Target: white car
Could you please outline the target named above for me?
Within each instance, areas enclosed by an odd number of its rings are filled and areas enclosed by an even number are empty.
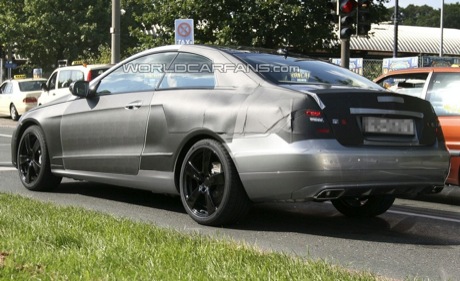
[[[43,79],[15,79],[11,80],[8,80],[2,83],[0,87],[0,116],[9,116],[15,121],[19,119],[22,114],[36,106],[37,106],[37,100],[41,93],[41,85],[47,80]]]
[[[51,102],[58,98],[68,95],[70,96],[71,94],[69,90],[69,87],[71,83],[82,80],[86,81],[90,81],[95,78],[101,74],[106,70],[112,66],[109,64],[96,64],[92,65],[87,65],[67,66],[58,68],[55,70],[53,72],[46,83],[42,87],[42,92],[38,100],[38,105],[40,105]]]

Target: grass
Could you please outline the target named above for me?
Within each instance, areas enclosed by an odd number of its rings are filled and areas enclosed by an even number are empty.
[[[380,280],[377,276],[370,273],[353,272],[327,263],[320,260],[307,260],[293,257],[283,254],[262,252],[253,247],[232,241],[221,241],[197,234],[192,235],[133,221],[75,207],[62,207],[25,198],[19,196],[0,193],[0,280],[265,280]]]

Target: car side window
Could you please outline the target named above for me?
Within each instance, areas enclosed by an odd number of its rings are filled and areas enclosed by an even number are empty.
[[[158,89],[170,89],[185,88],[189,89],[210,88],[215,88],[215,78],[212,69],[212,61],[205,57],[199,55],[188,53],[180,53],[169,68]]]
[[[403,74],[390,76],[386,78],[379,82],[379,85],[389,90],[397,93],[404,94],[417,97],[422,97],[423,91],[424,86],[428,77],[429,73],[416,73],[414,74]]]
[[[49,79],[47,85],[48,89],[50,90],[54,90],[56,88],[57,72],[55,72]]]
[[[12,83],[8,82],[7,82],[3,84],[0,90],[2,94],[8,94],[12,93],[12,89],[13,87]]]
[[[58,88],[67,88],[71,85],[70,84],[77,81],[84,80],[84,75],[83,71],[77,70],[63,70],[59,72],[58,83]]]
[[[434,73],[431,84],[427,92],[427,98],[431,103],[437,115],[444,116],[460,116],[460,94],[457,92],[460,87],[460,73]]]
[[[101,80],[97,89],[97,94],[101,95],[123,93],[129,92],[150,91],[155,90],[165,71],[177,54],[176,52],[168,52],[164,53],[157,53],[144,56],[125,63],[113,71]]]

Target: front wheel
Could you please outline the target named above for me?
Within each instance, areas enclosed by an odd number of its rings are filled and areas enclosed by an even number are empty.
[[[247,212],[250,207],[250,202],[244,190],[235,167],[228,153],[221,143],[210,139],[206,139],[197,142],[190,149],[186,155],[181,168],[180,177],[180,193],[182,202],[188,214],[197,222],[204,225],[217,226],[234,223],[241,219]]]
[[[11,119],[15,121],[19,120],[19,116],[20,117],[16,108],[13,104],[10,107],[10,115]]]
[[[354,217],[373,217],[382,214],[388,210],[393,204],[395,200],[395,196],[391,195],[375,195],[363,198],[347,197],[336,199],[331,201],[333,205],[338,211],[347,216]]]
[[[27,189],[35,191],[45,191],[52,190],[60,184],[62,178],[54,175],[51,172],[49,157],[44,134],[40,127],[36,126],[31,126],[25,130],[20,140],[17,153],[18,169],[21,182]]]

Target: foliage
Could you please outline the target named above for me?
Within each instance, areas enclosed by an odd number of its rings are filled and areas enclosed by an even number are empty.
[[[329,10],[324,0],[249,0],[245,1],[231,0],[214,0],[210,1],[192,0],[171,1],[167,0],[121,0],[121,8],[126,12],[121,17],[121,58],[125,57],[142,50],[157,46],[174,43],[174,20],[181,18],[193,18],[195,23],[195,42],[199,44],[239,45],[272,48],[288,46],[296,52],[305,53],[315,53],[319,51],[329,54],[338,51],[336,29],[336,23],[327,19]],[[0,37],[3,45],[11,44],[16,46],[18,55],[29,58],[29,69],[38,66],[47,71],[53,69],[58,59],[105,61],[111,41],[111,6],[108,0],[81,0],[77,1],[43,0],[0,0]],[[388,21],[392,13],[382,5],[389,0],[374,0],[371,9],[372,22]],[[458,4],[446,5],[446,22],[453,22],[458,9]],[[412,14],[408,6],[406,11],[408,23]],[[428,7],[425,14],[434,17]],[[452,8],[453,12],[447,11]]]
[[[426,5],[420,6],[416,6],[411,4],[404,8],[399,8],[400,15],[401,15],[399,23],[403,25],[413,26],[436,27],[440,27],[440,20],[441,10]],[[444,28],[451,28],[460,29],[460,21],[458,21],[458,15],[460,12],[460,3],[456,2],[458,3],[452,4],[445,4],[444,7],[444,19],[443,17],[444,25],[443,23]],[[394,7],[388,9],[388,14],[392,15],[394,12]]]
[[[149,0],[127,0],[126,2],[134,6],[141,6],[142,13],[134,15],[135,21],[139,23],[138,27],[132,29],[140,38],[141,48],[147,48],[160,45],[174,43],[174,20],[180,18],[193,18],[195,22],[195,42],[203,44],[238,45],[272,48],[288,46],[302,53],[330,49],[337,38],[335,33],[336,23],[325,19],[329,12],[324,0],[301,1],[297,0],[250,0],[242,2],[237,0],[215,0],[211,3],[197,0],[172,1],[166,0],[160,0],[153,3]],[[381,18],[382,12],[386,11],[383,4],[386,0],[376,0],[372,9],[373,19],[377,23]],[[153,31],[153,35],[147,35],[146,31]]]

